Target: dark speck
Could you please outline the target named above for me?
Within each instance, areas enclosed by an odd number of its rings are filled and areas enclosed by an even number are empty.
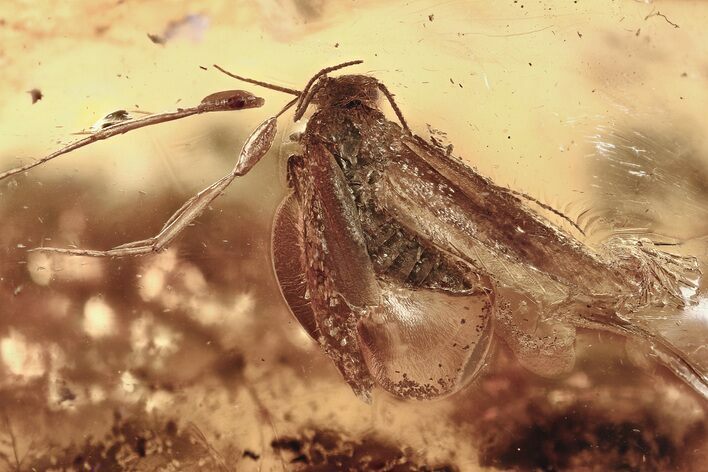
[[[43,98],[43,94],[40,89],[35,88],[27,92],[28,93],[30,94],[32,100],[32,104],[34,104]]]
[[[164,38],[158,35],[148,33],[147,36],[150,39],[152,43],[157,44],[163,45],[165,43]]]
[[[288,450],[293,452],[298,453],[302,450],[303,446],[302,442],[296,439],[290,438],[280,438],[271,442],[271,447],[274,449],[281,449]]]
[[[177,428],[177,424],[173,421],[170,421],[166,424],[165,431],[168,436],[175,436],[178,432]]]
[[[254,452],[247,449],[245,450],[244,451],[242,457],[247,458],[249,458],[253,460],[258,460],[260,457],[260,455],[259,455]]]
[[[137,437],[135,449],[136,453],[141,457],[146,457],[146,446],[147,442],[146,438],[142,437],[138,436],[140,437]]]

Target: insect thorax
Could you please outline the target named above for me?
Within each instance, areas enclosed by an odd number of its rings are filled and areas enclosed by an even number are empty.
[[[307,138],[323,142],[334,155],[345,176],[357,206],[359,221],[374,268],[377,276],[406,286],[442,289],[456,293],[465,293],[476,289],[478,282],[466,264],[439,250],[400,224],[395,215],[388,211],[383,199],[387,166],[397,165],[396,155],[401,152],[403,131],[399,125],[387,119],[380,111],[360,103],[347,108],[337,107],[320,109],[310,119],[306,132]]]

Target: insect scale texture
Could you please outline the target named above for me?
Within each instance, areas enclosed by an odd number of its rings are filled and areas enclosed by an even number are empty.
[[[701,394],[708,396],[707,377],[666,340],[632,323],[627,317],[659,305],[682,307],[692,300],[683,293],[697,288],[698,262],[658,251],[649,240],[615,238],[595,252],[527,206],[532,199],[498,186],[447,153],[412,133],[388,89],[374,78],[363,75],[328,76],[329,72],[361,62],[353,61],[319,71],[301,92],[229,74],[239,79],[296,96],[280,113],[262,123],[245,143],[233,171],[185,203],[156,236],[105,251],[47,248],[42,251],[95,256],[122,256],[152,253],[163,248],[237,177],[248,172],[273,144],[278,116],[294,105],[297,121],[313,106],[305,131],[297,139],[302,151],[287,158],[289,192],[277,211],[272,232],[273,264],[283,295],[293,314],[332,360],[355,393],[366,401],[376,384],[400,398],[429,399],[457,392],[484,368],[493,339],[503,338],[522,364],[539,375],[553,377],[570,371],[575,361],[575,327],[604,329],[645,340],[662,363]],[[391,103],[399,122],[388,119],[378,106],[382,95]]]

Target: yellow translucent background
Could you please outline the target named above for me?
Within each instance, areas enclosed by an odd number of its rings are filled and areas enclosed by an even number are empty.
[[[130,220],[130,207],[148,207],[166,194],[186,199],[227,172],[249,130],[281,108],[289,96],[234,81],[211,68],[213,63],[240,74],[299,90],[318,69],[352,59],[365,60],[347,72],[372,74],[389,87],[414,131],[425,137],[439,129],[456,154],[499,183],[525,192],[575,217],[592,208],[624,205],[621,194],[598,200],[596,160],[616,132],[677,136],[696,153],[696,169],[707,169],[705,112],[708,104],[708,3],[696,1],[357,1],[289,0],[168,2],[164,1],[0,1],[0,170],[37,158],[76,138],[71,134],[88,128],[105,114],[120,109],[154,112],[195,105],[208,93],[242,87],[267,99],[262,109],[202,116],[138,131],[63,156],[13,183],[0,182],[0,198],[18,183],[32,189],[53,185],[52,200],[87,201],[85,213],[65,215],[60,229],[43,230],[43,221],[32,222],[31,235],[14,234],[11,240],[26,247],[42,244],[83,244],[82,234],[119,216],[150,237],[174,206],[143,221]],[[201,297],[198,314],[216,319],[229,311],[236,314],[224,344],[247,345],[252,325],[273,323],[272,336],[250,340],[256,345],[247,361],[259,362],[265,356],[271,368],[253,367],[244,374],[276,418],[276,428],[292,433],[295,424],[330,424],[354,434],[374,431],[399,438],[432,462],[452,459],[465,470],[477,469],[477,449],[461,424],[438,420],[457,408],[455,399],[431,404],[398,404],[382,394],[371,407],[358,402],[320,351],[298,330],[281,302],[268,264],[266,234],[258,244],[242,250],[259,254],[261,264],[242,269],[261,276],[273,297],[264,301],[235,286],[227,304]],[[196,374],[179,372],[191,382],[180,398],[162,391],[148,395],[151,408],[195,421],[211,440],[217,432],[246,448],[259,449],[258,427],[263,421],[245,395],[234,399],[199,385]],[[282,134],[274,152],[212,205],[217,213],[229,202],[247,210],[265,232],[284,190],[281,162],[288,149],[280,145],[294,128],[285,116],[280,123]],[[28,282],[0,278],[6,305],[32,284],[53,287],[54,280],[90,280],[98,296],[111,284],[136,284],[100,262],[62,262],[60,271],[39,271],[40,261],[31,266]],[[696,241],[705,235],[704,208],[684,214],[671,209],[684,198],[679,187],[654,214],[658,222],[650,230],[665,237]],[[40,344],[22,344],[28,337],[16,319],[5,315],[5,388],[13,372],[41,368]],[[140,297],[149,301],[167,289],[162,275],[177,265],[175,252],[167,252],[141,271]],[[103,332],[120,323],[121,313],[90,297],[75,316],[88,322],[87,333]],[[192,13],[209,21],[201,36],[189,30],[160,45],[149,40]],[[289,342],[291,350],[312,360],[283,374],[266,354]],[[188,229],[194,239],[242,222],[238,215],[222,213],[217,227],[202,223]],[[76,415],[61,423],[66,436],[80,438],[89,429],[99,435],[104,425],[97,420],[87,427]],[[0,219],[6,230],[24,217],[24,206],[0,201]],[[114,381],[123,386],[128,404],[133,377],[116,372]],[[208,262],[241,271],[239,257]],[[13,258],[4,259],[2,271],[26,256],[14,246]],[[202,287],[205,276],[190,272],[188,287]],[[610,220],[595,233],[597,242],[614,229]],[[45,97],[33,105],[28,90],[39,88]],[[677,398],[680,388],[670,391],[679,409],[691,410]],[[25,204],[38,209],[47,204],[38,198]],[[234,233],[248,235],[251,228],[235,226]],[[128,242],[119,233],[107,245]],[[267,464],[278,470],[278,459],[269,456]],[[94,409],[103,408],[100,398],[89,401]],[[697,243],[698,256],[705,256],[705,243]],[[324,380],[311,372],[325,372]]]
[[[295,2],[3,2],[1,27],[2,133],[0,158],[4,164],[41,155],[68,138],[68,133],[86,128],[104,114],[122,108],[158,111],[194,103],[211,91],[244,86],[216,72],[198,69],[216,63],[242,74],[299,89],[316,69],[357,57],[366,61],[349,72],[373,73],[393,90],[414,128],[424,135],[427,124],[446,132],[458,153],[486,174],[535,194],[545,192],[561,201],[572,199],[568,189],[582,188],[585,145],[597,125],[633,120],[661,123],[668,118],[703,138],[701,118],[708,97],[705,28],[708,6],[703,2],[512,2],[333,2],[304,0]],[[113,189],[144,189],[151,176],[169,171],[172,184],[193,185],[189,180],[221,167],[204,157],[191,155],[182,149],[199,138],[199,130],[216,120],[239,129],[238,134],[281,105],[287,97],[257,89],[269,100],[266,110],[210,118],[133,135],[112,148],[107,145],[87,153],[101,153],[101,159],[74,156],[44,172],[80,169],[82,177],[110,167]],[[179,37],[163,46],[151,43],[146,34],[161,34],[168,23],[195,13],[204,15],[209,22],[201,40]],[[41,88],[45,99],[32,107],[25,90]],[[655,12],[666,14],[678,29],[659,16],[645,17]]]

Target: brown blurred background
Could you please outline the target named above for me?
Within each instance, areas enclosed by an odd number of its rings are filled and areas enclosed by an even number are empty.
[[[388,85],[415,131],[454,144],[454,152],[497,182],[525,192],[579,220],[593,245],[618,232],[679,244],[678,250],[707,260],[708,200],[705,109],[708,104],[707,3],[696,1],[523,1],[483,2],[282,0],[182,2],[92,1],[0,1],[0,171],[42,156],[75,139],[72,133],[84,130],[111,111],[156,112],[197,104],[206,94],[241,87],[267,98],[263,109],[201,116],[138,131],[75,152],[0,185],[0,470],[80,469],[105,470],[259,470],[352,468],[382,470],[602,470],[691,470],[706,459],[705,402],[634,349],[626,353],[624,340],[603,333],[581,332],[576,372],[554,381],[539,379],[519,368],[503,346],[497,346],[483,378],[455,396],[432,403],[400,403],[380,392],[370,406],[357,400],[329,362],[288,313],[271,272],[268,241],[272,216],[285,188],[282,165],[287,137],[295,129],[283,118],[276,148],[246,178],[241,178],[164,254],[136,259],[103,260],[29,255],[25,249],[40,245],[104,248],[151,236],[183,201],[227,172],[249,130],[281,108],[289,97],[234,81],[210,68],[214,62],[236,73],[298,89],[320,68],[354,58],[366,61],[351,72],[372,74]],[[706,303],[681,313],[660,313],[653,322],[705,367]],[[42,99],[33,104],[32,89],[42,92]]]

